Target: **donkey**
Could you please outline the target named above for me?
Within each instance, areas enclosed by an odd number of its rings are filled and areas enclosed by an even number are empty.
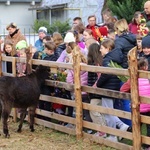
[[[6,138],[7,137],[11,136],[9,134],[8,125],[7,121],[10,114],[11,110],[13,107],[17,108],[21,108],[20,115],[20,121],[17,132],[21,132],[22,127],[24,119],[25,119],[26,115],[27,108],[29,108],[30,126],[31,133],[32,132],[34,132],[34,122],[35,110],[37,106],[39,98],[41,92],[41,88],[45,83],[45,79],[48,79],[50,74],[50,69],[47,67],[40,65],[36,68],[36,70],[32,72],[32,73],[25,76],[19,77],[12,77],[6,76],[0,77],[0,104],[1,102],[0,111],[0,119],[2,116],[3,132]]]

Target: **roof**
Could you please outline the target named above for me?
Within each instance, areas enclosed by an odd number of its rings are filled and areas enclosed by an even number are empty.
[[[40,10],[53,9],[59,9],[64,8],[68,5],[64,4],[59,4],[61,5],[57,5],[43,6],[33,6],[29,8],[27,9],[29,10]]]

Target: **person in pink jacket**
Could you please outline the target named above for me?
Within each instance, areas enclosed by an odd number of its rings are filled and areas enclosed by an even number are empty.
[[[139,95],[142,96],[150,97],[150,80],[148,79],[143,78],[139,78],[138,81],[138,85]],[[141,57],[138,62],[138,69],[141,70],[147,71],[148,69],[148,63],[147,59],[146,59],[143,57]],[[142,103],[140,105],[140,113],[143,115],[150,116],[150,104],[146,104]],[[130,78],[128,81],[121,86],[120,91],[123,92],[130,92]],[[146,124],[147,130],[147,136],[149,136],[150,138],[150,125],[148,124]],[[150,145],[143,144],[144,148],[147,148],[147,150],[150,150]]]
[[[80,71],[80,79],[81,85],[87,85],[88,77],[88,72],[86,71]],[[74,71],[72,70],[68,70],[68,72],[66,80],[67,83],[74,84]],[[90,115],[88,110],[83,110],[83,116],[86,121],[88,121],[92,122]],[[89,98],[86,92],[82,92],[82,101],[86,103],[90,103],[90,102]],[[87,60],[86,58],[82,53],[81,51],[81,63],[86,64],[87,64]],[[68,62],[71,63],[72,63],[73,60],[72,59]],[[76,47],[79,48],[79,46]],[[71,93],[74,94],[74,92]]]

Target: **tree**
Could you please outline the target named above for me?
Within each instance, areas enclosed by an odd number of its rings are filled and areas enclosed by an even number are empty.
[[[58,32],[62,34],[63,34],[71,28],[69,24],[69,20],[68,20],[64,22],[56,21],[52,24],[50,25],[48,21],[46,20],[36,20],[34,21],[33,30],[36,32],[38,32],[38,30],[41,26],[45,26],[47,29],[49,34],[53,34],[54,32]]]
[[[118,19],[125,18],[129,24],[130,21],[131,22],[132,19],[135,12],[138,11],[143,11],[143,7],[144,3],[148,0],[107,0],[106,5],[112,12],[114,15],[118,17]]]

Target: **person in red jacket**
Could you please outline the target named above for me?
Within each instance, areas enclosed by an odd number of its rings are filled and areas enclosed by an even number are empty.
[[[93,36],[97,41],[101,41],[104,37],[107,37],[107,32],[108,34],[107,28],[103,26],[100,27],[100,26],[96,24],[96,16],[94,15],[92,15],[88,17],[88,22],[89,24],[85,27],[92,30]]]

